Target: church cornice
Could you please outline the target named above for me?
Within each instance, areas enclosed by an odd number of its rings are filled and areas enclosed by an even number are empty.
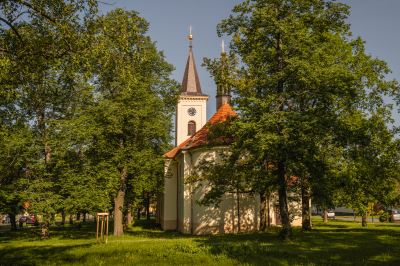
[[[179,101],[182,102],[197,102],[201,101],[200,102],[204,101],[207,102],[210,97],[208,96],[188,96],[180,95],[179,97]]]

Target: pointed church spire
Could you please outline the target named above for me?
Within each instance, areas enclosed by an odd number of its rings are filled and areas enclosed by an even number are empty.
[[[218,112],[218,110],[226,103],[228,103],[231,101],[232,95],[231,97],[231,92],[227,84],[223,85],[221,85],[217,84],[216,106]],[[224,69],[225,65],[224,65],[226,53],[225,54],[224,48],[226,45],[224,44],[224,40],[222,40],[222,44],[219,46],[222,46],[222,51],[221,56],[222,56],[221,60],[222,64],[222,69]],[[222,74],[222,79],[224,79],[224,77]]]
[[[191,29],[193,28],[190,24],[190,27],[188,27],[190,30],[189,40],[190,40],[190,46],[189,54],[187,62],[183,79],[182,84],[182,90],[181,95],[189,95],[206,96],[206,95],[202,93],[197,71],[196,67],[192,50],[192,44],[193,36],[191,33]]]

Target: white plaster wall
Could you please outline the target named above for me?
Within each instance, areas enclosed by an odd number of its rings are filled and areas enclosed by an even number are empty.
[[[288,192],[286,197],[296,197],[300,199],[300,201],[291,201],[293,202],[288,201],[288,210],[290,213],[290,217],[292,226],[301,226],[302,218],[301,199],[301,195],[297,193],[293,192]],[[271,223],[272,225],[276,225],[276,219],[279,217],[276,217],[276,208],[278,204],[279,206],[279,199],[278,194],[279,193],[275,192],[270,196],[270,217]]]
[[[227,193],[222,197],[222,201],[219,206],[219,208],[212,206],[200,206],[194,203],[194,212],[193,223],[198,225],[201,224],[207,224],[211,226],[225,225],[225,229],[224,232],[237,232],[238,218],[237,197],[237,193]],[[259,195],[253,196],[249,194],[239,193],[240,222],[242,231],[245,231],[245,228],[249,228],[249,225],[259,224],[260,219],[259,215],[260,211],[260,199]],[[221,159],[219,153],[220,149],[209,150],[205,151],[198,149],[191,152],[193,156],[194,168],[198,165],[200,161],[204,159],[213,160],[217,163],[219,163]],[[204,184],[194,195],[194,200],[201,200],[206,192],[211,188]],[[250,229],[251,231],[258,228]]]
[[[170,221],[170,226],[166,229],[175,229],[177,223],[179,231],[186,234],[190,234],[191,230],[192,220],[190,186],[184,184],[184,178],[189,176],[191,171],[191,160],[193,157],[193,169],[195,169],[199,162],[204,159],[214,160],[218,164],[221,159],[219,155],[220,150],[230,151],[225,147],[215,149],[205,150],[200,148],[191,150],[190,153],[186,150],[182,150],[178,157],[176,158],[177,162],[173,166],[173,173],[174,177],[170,179],[166,178],[165,185],[165,194],[162,200],[164,208],[163,215],[163,219]],[[228,193],[223,196],[219,209],[213,206],[200,206],[193,203],[193,225],[195,230],[194,234],[223,233],[237,232],[238,218],[237,201],[237,197],[236,193]],[[260,199],[259,195],[251,196],[250,194],[240,193],[239,196],[241,231],[257,230],[260,222]],[[288,202],[290,212],[293,220],[292,225],[297,226],[301,225],[301,202]],[[278,203],[278,198],[277,193],[273,193],[270,198],[270,221],[272,226],[276,223],[275,208]],[[204,195],[210,188],[205,185],[197,191],[193,196],[194,201],[201,200]],[[288,193],[288,196],[295,197],[297,193]],[[216,227],[211,229],[202,227]],[[178,210],[178,222],[176,220]],[[177,196],[179,202],[177,207]]]
[[[184,178],[189,176],[190,174],[190,154],[186,151],[183,152],[184,164],[184,174],[182,177],[182,182],[183,188],[182,193],[184,205],[183,210],[183,218],[182,222],[185,228],[184,231],[186,233],[190,233],[187,231],[191,229],[187,227],[191,221],[191,204],[190,189],[189,191],[190,185],[184,185]]]
[[[292,226],[301,226],[302,224],[302,205],[301,194],[296,192],[290,192],[292,193],[288,193],[288,197],[296,197],[301,200],[297,201],[288,202],[288,209],[291,216],[289,217],[292,219],[291,222]]]
[[[162,203],[161,210],[161,216],[160,216],[162,225],[164,230],[171,230],[176,228],[176,224],[177,210],[176,206],[177,204],[177,164],[172,162],[171,160],[166,160],[166,168],[170,168],[172,171],[172,177],[163,179],[165,180],[164,185],[165,193],[161,197]]]
[[[183,222],[184,218],[184,191],[183,180],[185,168],[185,161],[184,154],[181,154],[179,158],[178,159],[179,165],[179,169],[178,174],[179,174],[178,178],[179,182],[178,195],[179,200],[178,209],[178,220],[181,224]],[[181,225],[178,226],[181,227]],[[177,228],[180,229],[182,228]]]
[[[176,130],[175,145],[177,146],[190,137],[188,134],[188,122],[193,120],[196,124],[196,131],[197,131],[206,124],[207,120],[206,113],[206,104],[210,96],[197,96],[179,95],[179,103],[177,104],[176,119]],[[193,117],[188,114],[188,109],[192,108],[192,107],[196,109],[196,113]]]

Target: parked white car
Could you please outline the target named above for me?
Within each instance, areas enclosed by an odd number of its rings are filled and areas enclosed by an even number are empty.
[[[333,211],[328,211],[327,216],[328,218],[332,218],[335,219],[335,212]]]

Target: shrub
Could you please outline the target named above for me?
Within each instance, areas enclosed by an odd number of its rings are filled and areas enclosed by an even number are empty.
[[[380,222],[385,222],[387,221],[392,222],[393,220],[393,218],[386,212],[382,213],[382,214],[379,219]]]

